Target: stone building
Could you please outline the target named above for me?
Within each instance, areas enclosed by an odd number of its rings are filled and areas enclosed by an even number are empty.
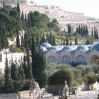
[[[60,64],[68,64],[72,62],[79,63],[84,63],[89,65],[93,63],[99,63],[99,43],[98,43],[91,45],[70,45],[72,46],[68,45],[68,46],[63,45],[53,46],[48,43],[44,43],[40,45],[42,46],[41,47],[43,50],[44,51],[47,64],[52,63],[50,62],[54,62]]]
[[[1,51],[0,54],[0,73],[4,73],[5,67],[6,57],[7,56],[8,62],[8,65],[11,66],[12,62],[16,63],[18,67],[22,62],[23,58],[25,54],[23,53],[17,53],[19,52],[14,53]],[[6,52],[8,54],[6,55]]]

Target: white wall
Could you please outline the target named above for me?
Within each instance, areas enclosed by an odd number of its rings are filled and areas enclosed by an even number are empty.
[[[10,65],[12,61],[12,58],[14,63],[16,60],[19,66],[21,58],[23,59],[24,55],[24,53],[8,53],[7,56],[9,66]],[[2,52],[0,52],[0,53],[2,56],[2,61],[0,61],[0,67],[3,71],[1,72],[4,73],[5,66],[6,58],[6,54],[5,54]]]
[[[97,55],[99,58],[99,51],[95,50],[93,50],[89,52],[85,52],[81,50],[79,50],[75,52],[70,52],[66,50],[63,51],[59,53],[60,52],[56,52],[52,50],[51,50],[45,54],[46,60],[46,61],[48,64],[47,60],[49,56],[51,56],[55,57],[56,61],[54,62],[61,64],[62,64],[62,57],[64,56],[68,56],[70,58],[70,62],[76,62],[76,58],[79,56],[83,56],[86,64],[90,65],[91,63],[91,59],[93,55]]]

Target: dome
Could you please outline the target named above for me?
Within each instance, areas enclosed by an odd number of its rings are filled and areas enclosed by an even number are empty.
[[[63,51],[64,50],[73,51],[75,49],[71,46],[66,46],[61,50]]]
[[[99,51],[99,43],[97,44],[95,44],[91,49],[91,50],[95,50]]]
[[[61,49],[63,49],[64,46],[57,46]]]
[[[84,45],[82,46],[78,46],[76,50],[76,51],[80,50],[87,51],[89,50],[89,47]]]
[[[57,51],[62,50],[57,46],[53,46],[46,49],[48,50],[52,50]]]
[[[79,45],[71,45],[74,49],[75,51]]]
[[[42,43],[40,46],[47,48],[51,47],[51,44],[47,43]]]
[[[41,46],[41,48],[44,52],[48,50],[46,48]]]

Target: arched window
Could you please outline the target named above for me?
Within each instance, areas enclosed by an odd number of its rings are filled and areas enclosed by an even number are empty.
[[[76,62],[85,63],[85,60],[83,56],[79,55],[78,57],[77,55]]]
[[[63,56],[62,59],[62,63],[65,64],[69,64],[70,62],[70,58],[67,56]]]
[[[99,57],[97,55],[93,55],[91,58],[91,63],[94,63],[99,64]]]
[[[55,62],[55,60],[56,60],[54,56],[49,56],[47,60],[48,63]]]

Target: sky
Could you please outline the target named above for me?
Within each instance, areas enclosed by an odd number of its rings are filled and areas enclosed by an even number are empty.
[[[84,13],[85,16],[89,16],[97,18],[99,18],[99,0],[30,0],[32,1],[38,5],[53,5],[58,6],[64,10],[67,11],[73,12],[77,12]]]

